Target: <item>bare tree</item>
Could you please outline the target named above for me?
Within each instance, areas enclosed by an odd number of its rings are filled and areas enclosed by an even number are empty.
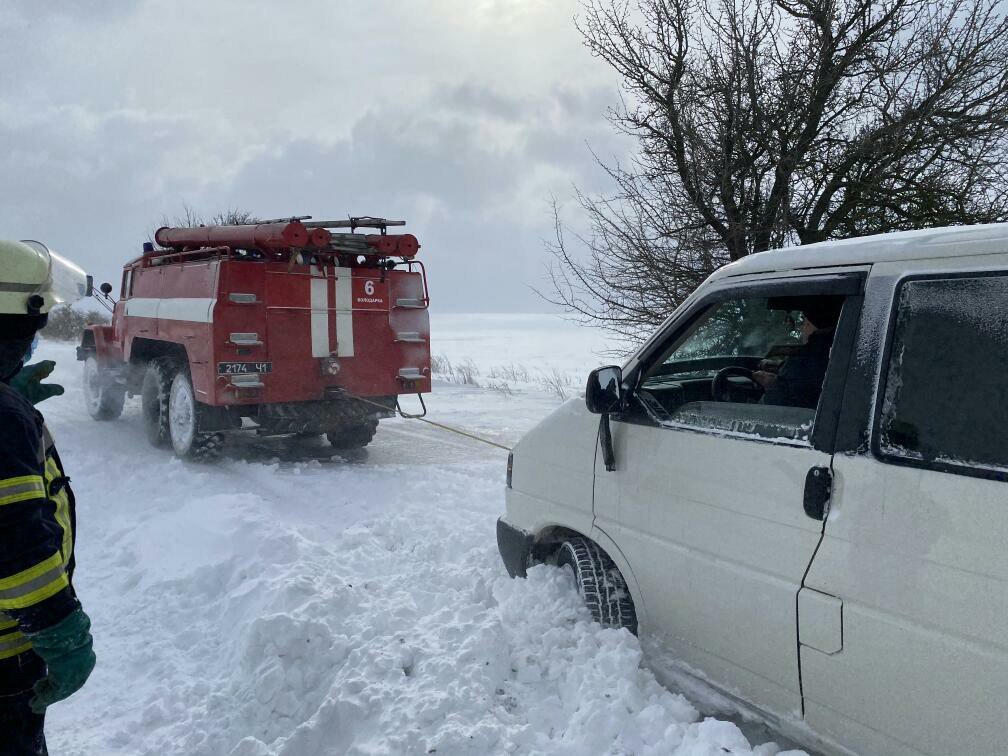
[[[628,164],[605,166],[616,187],[611,196],[576,195],[587,216],[589,233],[573,236],[556,214],[556,242],[551,244],[554,293],[547,297],[579,317],[632,336],[660,322],[712,271],[727,262],[775,247],[912,228],[1000,221],[1008,218],[1008,22],[997,0],[640,0],[586,0],[578,26],[589,49],[622,76],[625,100],[609,114],[616,129],[635,138],[640,149]]]
[[[236,208],[229,208],[228,210],[214,214],[209,219],[206,225],[241,225],[257,223],[259,219],[248,211]]]
[[[92,324],[109,323],[110,319],[108,314],[99,310],[78,311],[70,305],[64,304],[53,307],[49,312],[46,326],[41,331],[42,336],[49,339],[80,342],[81,333],[86,326]]]

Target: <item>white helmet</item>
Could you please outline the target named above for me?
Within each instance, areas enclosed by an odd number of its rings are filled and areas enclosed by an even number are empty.
[[[48,313],[55,304],[68,303],[91,294],[91,278],[80,268],[37,241],[27,240],[23,241],[0,241],[0,314],[13,315],[39,315]]]

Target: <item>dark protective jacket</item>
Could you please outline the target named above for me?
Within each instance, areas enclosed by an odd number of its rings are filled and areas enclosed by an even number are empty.
[[[822,329],[814,332],[809,336],[808,341],[793,352],[783,363],[777,373],[777,379],[766,391],[762,400],[764,404],[781,406],[802,407],[813,409],[817,407],[828,365],[830,351],[835,333],[835,329]]]
[[[75,500],[51,437],[39,411],[6,384],[0,383],[0,690],[16,676],[15,671],[25,663],[19,656],[29,651],[32,646],[23,633],[37,631],[59,622],[78,606],[71,582],[74,565]]]

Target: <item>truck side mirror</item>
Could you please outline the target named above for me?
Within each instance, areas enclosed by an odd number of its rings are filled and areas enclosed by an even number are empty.
[[[620,410],[623,404],[622,377],[622,369],[617,366],[608,366],[595,369],[590,374],[587,382],[585,398],[588,411],[595,414],[605,414]]]
[[[92,274],[86,274],[86,282],[84,296],[89,297],[93,296],[94,292],[94,283]]]
[[[112,291],[112,286],[107,282],[100,284],[100,290],[106,297],[109,296]]]

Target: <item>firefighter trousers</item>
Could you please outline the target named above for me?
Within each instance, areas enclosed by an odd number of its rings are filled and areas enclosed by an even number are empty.
[[[29,651],[16,657],[0,661],[0,756],[48,756],[43,730],[45,714],[36,714],[29,708],[29,701],[33,695],[32,686],[46,675],[45,663],[34,653]]]

